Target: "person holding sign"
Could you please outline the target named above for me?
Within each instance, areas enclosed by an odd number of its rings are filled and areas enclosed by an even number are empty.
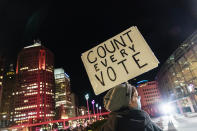
[[[111,111],[108,121],[104,124],[101,130],[104,131],[163,131],[156,124],[152,122],[149,116],[145,111],[141,110],[140,96],[138,96],[138,93],[135,87],[130,85],[130,84],[125,83],[117,86],[113,88],[108,91],[104,98],[104,104],[105,108],[109,111]]]

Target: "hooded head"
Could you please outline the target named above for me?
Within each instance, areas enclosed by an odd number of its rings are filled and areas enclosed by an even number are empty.
[[[130,85],[131,84],[123,83],[125,84],[121,84],[109,90],[105,96],[104,97],[104,107],[109,111],[116,111],[122,108],[127,107],[129,106],[131,102],[131,98],[133,98],[135,91],[136,93],[136,89],[135,87]]]

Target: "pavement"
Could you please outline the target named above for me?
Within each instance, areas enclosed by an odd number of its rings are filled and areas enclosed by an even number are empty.
[[[193,113],[189,112],[190,113],[185,113],[184,116],[187,117],[191,117],[189,118],[193,117],[197,117],[197,113]]]
[[[168,115],[156,118],[151,119],[159,126],[164,130],[162,131],[197,131],[197,113],[186,113],[188,114],[180,115],[176,114],[172,115]]]

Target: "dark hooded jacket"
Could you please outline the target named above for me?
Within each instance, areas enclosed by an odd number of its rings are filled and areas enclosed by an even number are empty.
[[[149,116],[145,111],[133,108],[124,108],[117,111],[115,111],[109,114],[109,118],[108,120],[103,126],[101,131],[162,131],[156,124],[152,122]]]

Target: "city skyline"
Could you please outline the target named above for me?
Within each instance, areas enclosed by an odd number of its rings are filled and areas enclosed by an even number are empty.
[[[109,127],[121,128],[121,130],[135,130],[135,125],[138,129],[157,126],[164,130],[175,130],[192,131],[197,129],[197,43],[197,0],[164,0],[162,1],[148,0],[115,1],[102,3],[101,1],[74,1],[38,0],[30,1],[0,0],[0,54],[0,130],[21,130],[25,131],[44,130],[65,130],[69,128],[71,130],[94,130]]]
[[[158,68],[144,74],[136,78],[136,82],[143,79],[153,80],[159,68],[178,46],[181,43],[191,34],[196,30],[196,15],[193,13],[194,7],[190,5],[194,2],[188,2],[180,1],[177,5],[177,1],[169,2],[157,2],[152,6],[153,1],[145,2],[144,6],[137,2],[133,2],[131,7],[123,4],[122,6],[114,3],[114,6],[103,6],[103,10],[98,10],[100,5],[87,7],[84,3],[82,7],[75,7],[73,3],[69,3],[64,8],[63,4],[52,1],[48,2],[42,2],[34,1],[36,2],[26,3],[25,4],[12,2],[9,5],[5,3],[3,4],[8,6],[8,9],[2,8],[6,15],[2,17],[3,21],[1,21],[2,31],[2,37],[0,41],[3,45],[0,51],[6,53],[9,57],[14,65],[16,65],[16,56],[24,46],[32,45],[33,41],[39,39],[41,43],[53,52],[55,57],[55,68],[64,68],[70,77],[71,79],[71,90],[79,96],[84,98],[78,103],[86,105],[84,95],[89,92],[91,99],[94,99],[100,103],[102,103],[102,97],[104,93],[96,97],[93,91],[84,67],[80,58],[82,53],[91,48],[112,37],[126,29],[132,26],[137,26],[151,48],[160,62],[161,63]],[[19,13],[18,17],[13,17],[18,13]],[[91,13],[88,9],[92,9]],[[182,17],[178,17],[180,13]],[[12,49],[8,48],[12,45]]]

